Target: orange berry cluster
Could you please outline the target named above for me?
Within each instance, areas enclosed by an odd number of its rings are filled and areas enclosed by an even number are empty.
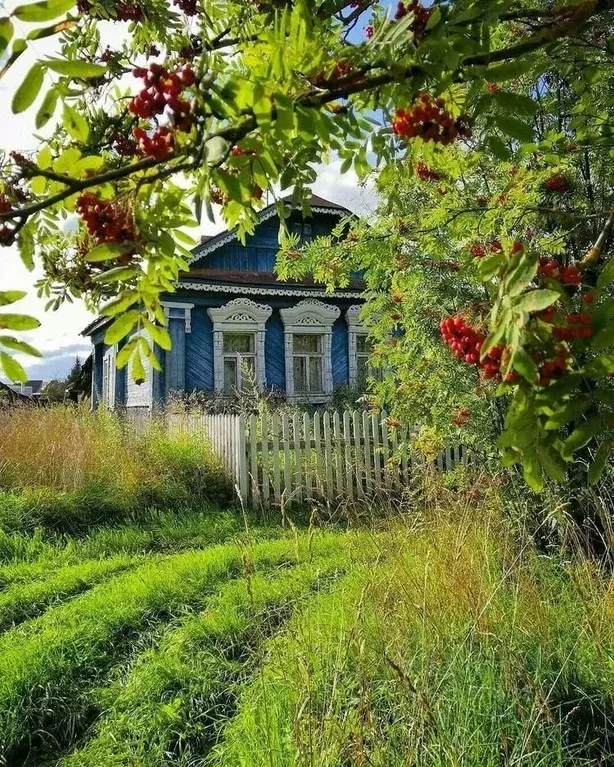
[[[569,266],[563,267],[557,259],[546,257],[542,257],[539,262],[538,275],[547,279],[555,279],[559,281],[563,284],[578,285],[582,284],[582,274],[576,266]]]
[[[542,352],[535,352],[532,356],[533,360],[538,363],[539,373],[539,384],[542,386],[549,386],[551,382],[552,378],[556,377],[565,372],[568,368],[568,352],[564,347],[560,346],[555,351],[555,355],[552,359],[544,360]]]
[[[556,175],[546,181],[544,185],[546,190],[557,193],[561,194],[566,192],[569,188],[569,183],[565,176],[560,175]]]
[[[424,7],[416,0],[411,0],[411,2],[399,2],[396,11],[395,18],[398,20],[410,14],[414,15],[410,28],[413,33],[415,40],[419,40],[424,36],[428,22],[434,9]]]
[[[445,101],[441,98],[434,99],[429,93],[423,93],[410,111],[403,109],[398,109],[392,123],[393,132],[405,139],[420,137],[426,142],[432,141],[446,145],[451,143],[459,136],[469,138],[472,134],[467,117],[461,116],[456,119],[445,109]]]
[[[421,180],[426,181],[435,181],[440,179],[440,174],[433,170],[428,167],[424,162],[421,161],[417,163],[415,170],[416,170],[416,174]]]
[[[124,21],[141,21],[144,15],[143,11],[139,4],[134,2],[123,2],[121,0],[115,3],[115,13],[117,20]],[[89,0],[78,0],[77,6],[80,13],[89,13],[92,9],[92,2]]]
[[[197,0],[173,0],[174,5],[178,6],[183,13],[189,16],[194,16],[197,12]]]
[[[480,356],[481,350],[485,340],[485,335],[469,325],[461,316],[445,318],[440,324],[440,331],[445,344],[451,349],[457,358],[461,359],[468,364],[476,365],[481,369],[483,378],[501,380],[501,358],[504,350],[504,346],[494,346],[482,360]]]
[[[579,313],[577,314],[568,314],[565,318],[567,325],[553,328],[552,334],[557,340],[566,341],[570,341],[583,338],[590,338],[593,334],[592,328],[590,327],[592,320],[591,316],[586,313]]]
[[[7,245],[11,244],[13,235],[13,230],[5,224],[0,224],[0,245]],[[7,213],[11,211],[13,206],[9,200],[5,195],[0,195],[0,213]]]
[[[467,424],[469,419],[470,414],[470,410],[467,408],[459,408],[457,413],[455,417],[452,421],[453,424],[457,426],[463,426]]]
[[[129,210],[113,201],[104,201],[91,192],[85,192],[79,197],[76,208],[86,226],[89,235],[95,239],[97,244],[108,243],[118,243],[135,240],[135,231],[133,218]]]

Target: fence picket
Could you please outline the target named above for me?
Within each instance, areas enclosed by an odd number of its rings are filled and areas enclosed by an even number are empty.
[[[385,487],[390,489],[392,482],[392,473],[390,470],[389,458],[390,456],[388,428],[386,422],[387,418],[387,414],[383,411],[380,425],[382,437],[382,455]]]
[[[313,500],[312,483],[313,479],[312,472],[311,433],[310,424],[310,416],[305,412],[303,416],[304,450],[304,462],[305,484],[306,496],[309,501]]]
[[[363,457],[362,453],[361,426],[360,420],[358,412],[355,409],[352,414],[352,421],[354,437],[354,459],[356,474],[355,473],[357,495],[360,499],[364,498],[363,483]]]
[[[281,495],[280,478],[280,466],[279,443],[280,436],[279,429],[280,424],[279,417],[275,412],[271,419],[272,452],[273,466],[273,493],[275,502],[279,504]]]
[[[298,413],[294,413],[292,420],[294,443],[294,459],[295,463],[294,480],[296,495],[299,504],[302,500],[302,483],[301,460],[301,442],[300,417]]]
[[[367,412],[363,410],[362,419],[362,427],[364,444],[363,445],[363,450],[365,473],[366,494],[372,495],[374,487],[373,483],[371,467],[372,465],[372,459],[369,430],[370,432],[369,416]]]
[[[315,457],[315,490],[317,495],[324,497],[324,487],[322,466],[321,437],[320,414],[316,411],[313,415],[313,433]]]
[[[333,458],[332,451],[330,413],[325,411],[323,419],[324,445],[324,455],[326,474],[326,496],[331,502],[334,498],[333,475]]]
[[[250,470],[252,486],[252,502],[254,506],[257,506],[260,500],[259,474],[258,470],[257,419],[255,415],[250,416],[249,438],[249,442],[251,459]]]
[[[371,420],[371,427],[373,443],[373,459],[374,467],[375,489],[377,491],[381,490],[383,486],[383,480],[381,467],[380,440],[380,433],[378,420],[376,415],[372,413]]]
[[[270,491],[269,482],[269,455],[268,451],[269,443],[269,421],[266,413],[262,413],[261,418],[261,439],[262,471],[262,496],[264,504],[268,505]]]
[[[343,414],[343,438],[345,445],[345,460],[346,482],[346,489],[348,498],[352,500],[354,496],[354,492],[352,452],[352,440],[350,418],[349,412],[346,409]]]
[[[391,453],[395,462],[391,465],[392,479],[393,484],[397,487],[401,485],[400,474],[400,468],[398,464],[396,455],[398,448],[398,442],[397,427],[391,427],[390,432]]]
[[[241,500],[247,504],[249,488],[246,448],[246,427],[245,416],[240,415],[237,423],[238,437],[237,449],[238,461],[238,483]]]
[[[284,487],[285,501],[288,502],[291,494],[291,467],[290,444],[290,427],[288,415],[284,413],[282,417],[283,446],[284,458]]]
[[[343,460],[341,450],[341,432],[339,412],[335,411],[333,414],[333,428],[335,444],[335,453],[336,485],[337,494],[340,498],[344,492],[343,469]]]

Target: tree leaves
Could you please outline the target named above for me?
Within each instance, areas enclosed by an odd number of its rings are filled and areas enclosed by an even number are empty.
[[[0,344],[14,351],[16,351],[33,356],[42,357],[42,355],[40,351],[26,342],[23,341],[11,336],[0,335]]]
[[[18,290],[12,290],[8,291],[0,291],[0,307],[3,306],[9,305],[18,301],[25,297],[28,294],[24,291]]]
[[[55,112],[59,96],[59,92],[54,88],[50,88],[45,95],[35,118],[35,125],[37,129],[41,129],[49,120]]]
[[[23,112],[29,108],[33,103],[38,95],[42,86],[44,78],[44,68],[38,61],[29,71],[25,78],[15,92],[12,102],[12,111],[16,114]]]
[[[46,60],[44,63],[47,68],[61,75],[75,79],[87,79],[99,77],[107,72],[107,65],[97,64],[93,62],[78,60]]]
[[[24,383],[28,380],[28,376],[21,364],[6,352],[0,351],[0,364],[9,380],[15,383]]]
[[[535,136],[531,126],[519,119],[508,115],[496,115],[495,120],[498,127],[506,134],[524,143],[531,142]]]
[[[14,26],[9,17],[0,18],[0,55],[2,55],[7,48],[12,38],[14,31]]]
[[[82,143],[87,141],[89,134],[89,127],[87,122],[77,110],[67,104],[64,104],[63,115],[63,123],[67,131],[73,138]]]
[[[113,345],[117,343],[127,336],[137,323],[141,316],[139,312],[135,310],[131,310],[120,316],[110,325],[105,334],[104,339],[104,343],[108,345]]]
[[[86,261],[95,263],[114,259],[134,249],[134,243],[103,243],[90,250],[85,257]]]
[[[8,313],[2,313],[0,316],[0,329],[4,329],[22,331],[32,330],[40,327],[40,322],[36,319],[28,315]]]
[[[575,428],[565,442],[561,451],[561,455],[565,460],[569,461],[573,460],[573,453],[588,444],[601,430],[602,424],[600,419],[592,419],[584,422]]]
[[[556,302],[560,297],[560,293],[556,291],[547,289],[540,289],[531,291],[522,295],[515,300],[513,304],[515,310],[527,313],[542,311]]]
[[[593,460],[589,469],[589,480],[590,484],[594,485],[598,483],[607,465],[611,453],[614,446],[614,439],[607,439],[600,446]]]
[[[21,21],[32,23],[43,22],[52,20],[64,14],[76,5],[76,0],[41,0],[38,2],[30,3],[18,6],[13,12],[13,15]]]

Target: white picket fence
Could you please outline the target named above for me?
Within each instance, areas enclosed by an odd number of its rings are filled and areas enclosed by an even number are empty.
[[[251,416],[170,414],[166,420],[169,430],[205,434],[233,477],[242,500],[254,506],[302,502],[316,499],[333,501],[348,500],[366,500],[382,493],[399,493],[409,485],[412,466],[407,450],[399,451],[399,446],[408,439],[409,429],[389,427],[386,414],[347,410],[336,412]],[[468,459],[467,453],[461,446],[447,449],[436,461],[439,470],[447,470]]]

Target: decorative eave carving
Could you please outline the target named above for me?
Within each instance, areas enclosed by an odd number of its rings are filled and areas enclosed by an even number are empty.
[[[176,284],[178,289],[192,290],[202,292],[211,292],[265,296],[270,296],[328,298],[348,298],[353,300],[363,298],[363,292],[329,292],[322,290],[270,287],[257,287],[238,284],[216,284],[196,282],[187,282],[181,281]]]
[[[272,312],[272,307],[263,304],[259,304],[247,298],[238,298],[230,301],[222,307],[208,309],[208,314],[214,323],[254,323],[260,325],[266,323]]]

